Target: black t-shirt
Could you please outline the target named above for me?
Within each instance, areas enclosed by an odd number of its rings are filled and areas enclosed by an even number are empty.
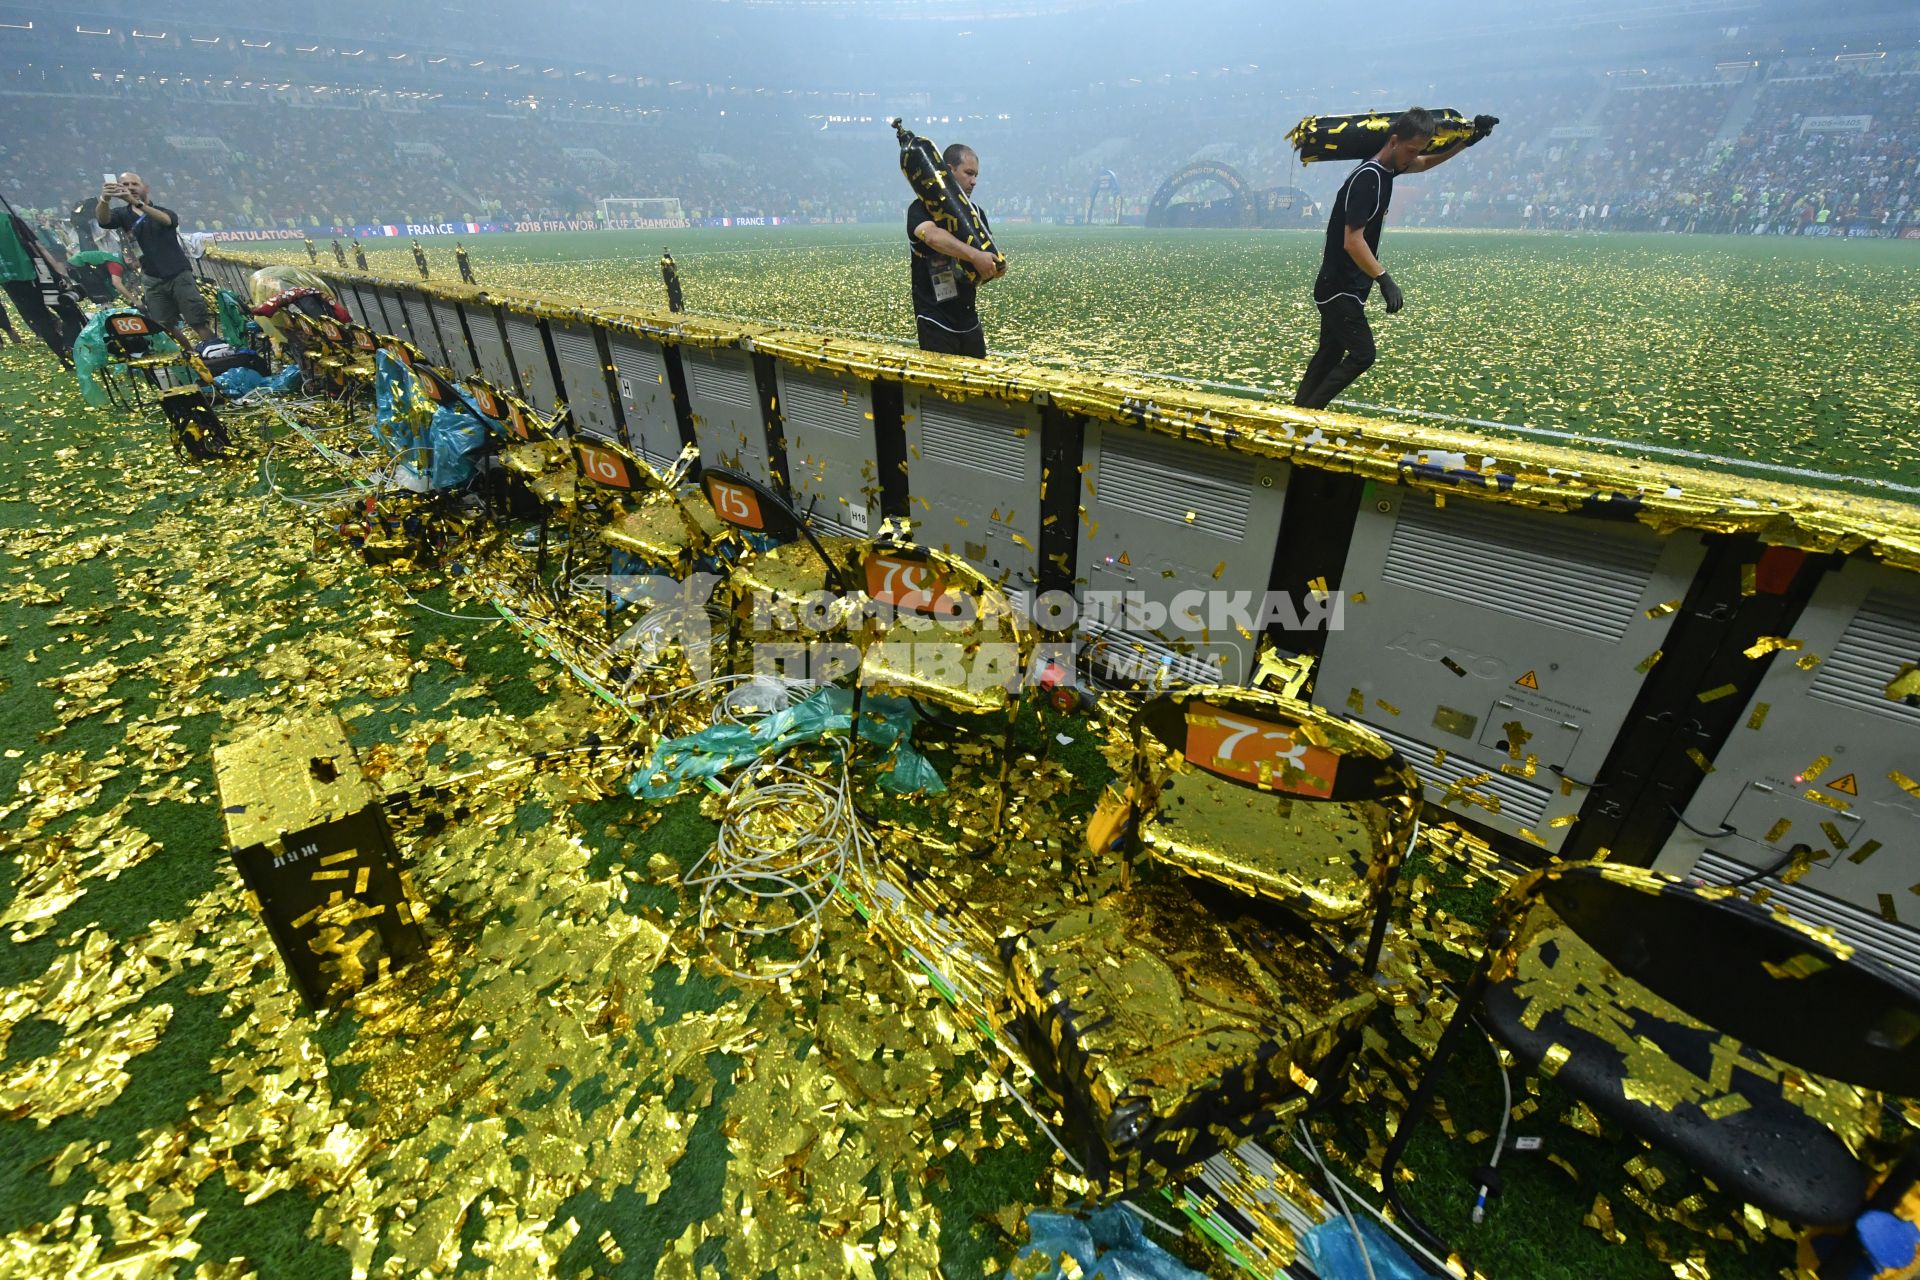
[[[1369,160],[1356,167],[1343,182],[1333,204],[1325,240],[1322,265],[1314,287],[1314,300],[1321,305],[1342,294],[1352,295],[1364,304],[1372,287],[1372,279],[1355,264],[1344,243],[1346,229],[1364,227],[1363,238],[1377,256],[1382,225],[1390,205],[1394,175],[1376,161]]]
[[[179,240],[177,215],[171,210],[157,205],[149,206],[166,214],[172,225],[161,225],[156,219],[135,213],[131,207],[123,204],[114,206],[109,215],[109,225],[130,230],[139,248],[143,275],[164,280],[192,269]]]
[[[917,318],[924,319],[956,333],[972,332],[981,326],[976,307],[977,283],[952,259],[928,248],[913,235],[916,227],[928,222],[938,223],[927,210],[923,201],[917,199],[907,208],[906,229],[911,248],[912,297]],[[983,230],[990,232],[986,211],[976,204],[974,210]]]

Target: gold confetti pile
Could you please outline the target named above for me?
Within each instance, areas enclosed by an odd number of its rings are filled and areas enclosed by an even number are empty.
[[[1122,873],[1080,842],[1084,789],[1060,763],[1022,760],[991,868],[958,850],[978,829],[997,763],[990,746],[956,747],[950,780],[959,831],[881,832],[875,876],[823,917],[820,959],[776,983],[735,982],[741,943],[705,933],[679,884],[690,831],[712,833],[714,802],[637,805],[617,785],[657,738],[703,725],[704,708],[673,700],[649,716],[593,662],[596,616],[529,588],[528,557],[470,528],[478,568],[443,593],[426,547],[401,546],[377,575],[333,531],[365,515],[307,443],[290,437],[236,461],[187,472],[119,422],[102,425],[52,382],[21,432],[46,446],[6,495],[52,516],[3,531],[10,616],[33,610],[38,647],[20,659],[49,715],[4,807],[16,889],[0,918],[28,967],[0,993],[0,1044],[15,1036],[31,1051],[0,1058],[0,1115],[58,1137],[26,1171],[40,1212],[0,1236],[0,1274],[274,1274],[223,1206],[301,1206],[297,1248],[337,1248],[357,1275],[443,1274],[474,1264],[512,1275],[933,1275],[962,1251],[996,1273],[1023,1238],[1026,1207],[1075,1202],[1085,1188],[1009,1097],[1009,1082],[1049,1108],[994,1045],[1007,1016],[997,941],[1109,894]],[[327,1017],[300,1006],[216,841],[204,748],[259,724],[310,711],[340,714],[378,787],[415,798],[396,835],[428,916],[429,956]],[[1440,957],[1471,954],[1480,932],[1439,906],[1443,874],[1484,902],[1504,873],[1458,832],[1438,829],[1408,891],[1412,909],[1386,968],[1397,993],[1343,1102],[1366,1113],[1361,1134],[1326,1132],[1329,1157],[1367,1180],[1412,1068],[1449,1015]],[[1694,1188],[1663,1190],[1656,1166],[1582,1171],[1553,1151],[1603,1239],[1636,1239],[1680,1274],[1705,1274],[1698,1237],[1746,1243],[1781,1229],[1747,1214],[1720,1222]],[[1096,326],[1052,326],[1027,354],[1228,379],[1273,380],[1267,356],[1238,339],[1167,359],[1113,347],[1116,333],[1173,331],[1183,298],[1221,299],[1217,280],[1168,290],[1154,324],[1129,325],[1125,300],[1103,302]],[[854,271],[831,253],[793,255],[773,292],[754,263],[755,307],[795,321],[789,298],[836,297],[836,324],[892,333],[898,246],[874,248]],[[135,1080],[210,1016],[221,1024],[202,1086],[156,1104]],[[620,263],[489,269],[489,278],[577,297],[621,298]],[[194,863],[176,910],[137,920],[95,908],[115,881]],[[944,1184],[986,1168],[999,1183],[998,1211],[954,1222]],[[1665,435],[1698,422],[1653,392],[1628,408]],[[106,1139],[77,1124],[138,1101],[148,1124]],[[1144,415],[1164,429],[1210,434],[1215,404]],[[728,276],[690,265],[690,290],[723,311]],[[1117,381],[1088,392],[1089,402],[1136,404],[1136,384]],[[1000,334],[1042,333],[1015,294]],[[1666,1096],[1685,1084],[1650,1062],[1635,1078]],[[812,362],[863,358],[787,335]],[[425,593],[460,617],[455,628],[412,607]],[[1541,1110],[1541,1084],[1530,1079],[1516,1118]],[[345,440],[339,419],[313,412],[320,437]],[[1603,1127],[1584,1108],[1567,1113],[1571,1133]],[[902,961],[908,950],[941,960],[937,974]],[[483,593],[515,614],[516,632],[482,604]],[[1031,273],[1036,285],[1069,275],[1065,263]],[[1516,739],[1513,770],[1533,771]],[[1769,636],[1762,654],[1799,645]]]

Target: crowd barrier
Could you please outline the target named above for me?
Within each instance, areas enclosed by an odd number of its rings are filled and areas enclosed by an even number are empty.
[[[660,466],[694,443],[704,464],[733,466],[777,487],[830,532],[864,534],[886,519],[910,521],[916,540],[965,556],[1021,600],[1072,599],[1108,675],[1247,682],[1260,641],[1316,659],[1314,700],[1377,731],[1406,754],[1438,815],[1521,859],[1601,857],[1765,886],[1796,915],[1920,978],[1920,813],[1920,508],[1890,501],[1435,429],[1303,411],[1128,378],[930,355],[899,347],[706,319],[320,269],[354,318],[380,334],[408,339],[456,375],[474,374],[548,412],[564,400],[582,432],[617,439]],[[241,295],[257,263],[223,248],[205,258],[206,273]]]

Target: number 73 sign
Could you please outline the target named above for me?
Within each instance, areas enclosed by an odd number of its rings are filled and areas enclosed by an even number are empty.
[[[1187,707],[1187,734],[1184,752],[1190,763],[1230,780],[1255,784],[1265,789],[1318,798],[1330,798],[1340,757],[1333,752],[1305,741],[1298,726],[1277,724],[1195,701]]]

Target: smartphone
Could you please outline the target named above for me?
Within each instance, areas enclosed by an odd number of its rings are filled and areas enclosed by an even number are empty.
[[[103,184],[110,186],[118,183],[118,178],[116,174],[108,173],[103,176]]]

